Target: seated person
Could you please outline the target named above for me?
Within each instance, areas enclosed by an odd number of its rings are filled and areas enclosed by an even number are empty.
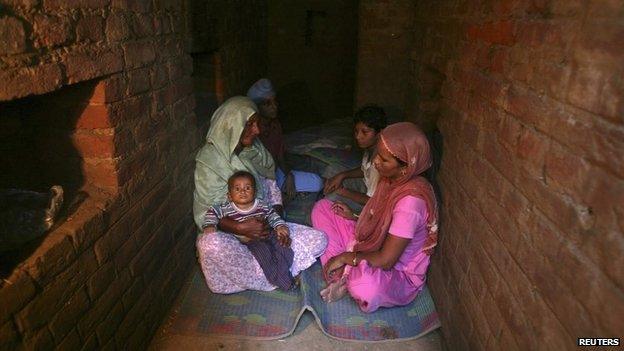
[[[329,241],[327,249],[321,257],[327,287],[320,292],[326,302],[336,301],[348,292],[364,312],[372,312],[381,307],[401,306],[411,303],[424,286],[430,257],[437,243],[438,215],[436,198],[431,185],[422,175],[433,163],[427,138],[417,126],[408,122],[401,122],[389,126],[380,132],[373,164],[380,176],[375,192],[366,204],[358,219],[351,211],[337,211],[329,200],[323,199],[316,203],[312,212],[312,222],[315,228],[326,232]]]
[[[244,171],[237,171],[228,180],[228,201],[210,207],[206,212],[205,218],[202,226],[204,235],[216,232],[219,220],[225,217],[241,222],[249,218],[259,218],[267,221],[270,227],[274,230],[267,239],[253,241],[244,235],[235,235],[241,242],[245,243],[260,265],[268,281],[283,290],[288,290],[292,287],[293,279],[289,269],[292,264],[294,254],[290,246],[289,230],[285,222],[271,207],[261,200],[256,198],[255,179],[251,173]]]
[[[273,159],[257,137],[259,135],[257,106],[247,97],[238,96],[228,99],[213,113],[205,144],[196,155],[196,166],[194,176],[194,193],[193,212],[195,224],[201,230],[206,212],[210,206],[227,200],[228,180],[238,170],[246,170],[255,177],[255,196],[276,209],[281,208],[281,193],[276,185]],[[219,221],[216,232],[205,234],[201,231],[196,241],[200,264],[206,283],[213,293],[233,293],[245,290],[257,290],[268,291],[277,287],[268,281],[261,267],[247,245],[238,240],[233,234],[247,237],[252,241],[263,240],[269,237],[270,228],[266,220],[257,218],[249,218],[239,222],[223,216]],[[293,276],[312,265],[322,253],[327,243],[325,234],[309,227],[287,222],[294,256],[290,271]]]
[[[286,163],[284,157],[285,150],[284,148],[282,128],[281,123],[278,117],[278,105],[275,92],[270,80],[263,78],[254,83],[248,90],[247,95],[258,107],[260,118],[260,133],[259,138],[274,159],[277,165],[276,174],[278,186],[286,193],[287,199],[291,199],[296,192],[316,192],[322,189],[323,179],[318,175],[313,173],[294,170],[291,170]]]
[[[354,116],[354,137],[359,147],[364,150],[361,167],[356,168],[339,173],[328,179],[326,182],[323,190],[325,195],[332,193],[339,196],[339,202],[344,204],[345,198],[350,204],[351,210],[358,210],[373,196],[379,176],[375,168],[373,167],[372,162],[376,154],[376,148],[379,132],[386,127],[387,123],[385,111],[382,108],[375,105],[366,105],[358,110]],[[363,178],[366,188],[366,194],[348,188],[343,186],[343,181],[352,178]]]

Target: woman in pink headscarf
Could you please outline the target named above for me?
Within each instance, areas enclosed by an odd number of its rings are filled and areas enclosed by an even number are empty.
[[[373,162],[380,176],[375,193],[358,216],[347,207],[325,200],[318,201],[312,212],[312,222],[314,227],[325,232],[329,241],[327,249],[321,258],[328,287],[320,292],[325,301],[330,302],[340,298],[347,292],[353,297],[364,312],[372,312],[381,307],[399,306],[409,304],[423,288],[432,251],[437,242],[437,204],[432,186],[421,174],[431,166],[432,161],[427,138],[417,126],[408,122],[401,122],[389,126],[381,131],[377,147],[378,152]]]

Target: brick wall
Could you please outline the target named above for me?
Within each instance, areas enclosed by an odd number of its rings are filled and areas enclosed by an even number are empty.
[[[435,108],[444,140],[444,155],[439,179],[443,194],[441,242],[431,265],[430,284],[442,319],[444,336],[450,349],[574,349],[577,337],[620,337],[624,331],[624,218],[621,205],[624,201],[624,102],[622,80],[624,57],[622,3],[603,1],[552,1],[481,2],[465,1],[417,1],[413,29],[415,37],[411,53],[417,98]]]
[[[411,102],[413,98],[410,59],[409,53],[414,40],[412,30],[414,18],[414,2],[410,0],[386,1],[362,0],[359,4],[359,18],[358,51],[355,100],[356,108],[368,103],[375,103],[383,107],[390,118],[401,120],[408,118],[413,121],[411,111]]]
[[[184,51],[186,27],[185,10],[177,1],[78,0],[0,1],[0,109],[2,102],[54,91],[55,95],[64,96],[68,86],[88,81],[81,90],[88,93],[85,99],[76,99],[70,117],[72,144],[82,166],[81,190],[88,194],[87,198],[70,209],[61,222],[5,279],[0,287],[0,349],[80,349],[131,349],[144,348],[179,290],[194,260],[194,228],[191,215],[193,161],[194,151],[200,144],[193,111],[191,59]],[[51,110],[50,116],[67,126],[62,113]],[[72,99],[60,99],[55,102],[70,103]]]
[[[228,98],[237,95],[246,95],[247,89],[258,79],[266,75],[267,67],[267,0],[242,1],[210,0],[212,1],[192,1],[191,32],[191,52],[193,59],[193,84],[197,103],[196,110],[198,122],[203,136],[207,130],[209,119],[218,105]]]
[[[277,91],[280,108],[280,117],[285,131],[287,132],[315,125],[329,120],[351,116],[353,112],[356,69],[358,25],[358,0],[268,0],[268,27],[268,71]]]

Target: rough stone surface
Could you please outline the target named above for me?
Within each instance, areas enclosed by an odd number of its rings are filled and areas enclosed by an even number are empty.
[[[409,3],[362,1],[360,26],[369,36],[361,39],[359,75],[369,75],[358,83],[358,99],[364,100],[377,96],[390,103],[396,94],[371,87],[407,86],[408,100],[398,105],[411,119],[428,129],[439,128],[443,139],[443,155],[438,179],[442,192],[442,219],[439,245],[431,266],[430,285],[442,320],[444,339],[449,349],[573,349],[578,335],[620,335],[624,329],[624,321],[616,316],[624,314],[622,211],[618,210],[624,198],[624,161],[615,149],[623,149],[622,90],[616,78],[624,68],[621,46],[622,11],[608,11],[606,2],[535,1],[474,2],[449,0],[416,2],[412,12],[406,11],[387,25],[388,13]],[[411,40],[405,45],[409,56],[393,55],[392,59],[408,58],[408,74],[390,83],[381,81],[381,72],[393,77],[404,67],[386,66],[367,60],[376,52],[387,50],[389,31],[400,22]]]
[[[0,16],[0,81],[0,109],[6,106],[19,112],[8,125],[18,128],[17,137],[29,133],[20,118],[26,115],[36,127],[35,140],[45,156],[40,164],[54,180],[84,194],[75,201],[67,200],[67,212],[56,226],[0,283],[0,348],[33,349],[131,349],[144,348],[182,284],[185,277],[195,256],[193,252],[194,230],[191,219],[192,169],[193,155],[200,142],[193,112],[194,103],[191,79],[191,58],[184,50],[185,21],[182,2],[87,0],[43,0],[38,1],[0,1],[12,16]],[[180,233],[176,242],[172,241],[172,233]],[[152,110],[162,117],[153,120]]]
[[[26,36],[23,24],[19,19],[12,17],[0,17],[0,55],[20,54],[26,50]]]

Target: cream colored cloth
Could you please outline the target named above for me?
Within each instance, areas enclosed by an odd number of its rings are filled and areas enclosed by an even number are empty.
[[[368,150],[364,152],[362,160],[361,169],[363,173],[364,177],[364,182],[366,186],[366,194],[368,197],[372,197],[375,191],[375,189],[379,179],[379,174],[372,162],[374,154],[371,155]]]
[[[216,110],[211,119],[211,124],[206,137],[206,143],[198,153],[196,157],[196,167],[194,177],[195,184],[193,210],[195,223],[200,229],[204,214],[208,207],[216,203],[223,202],[227,199],[227,180],[235,172],[239,170],[245,170],[253,174],[256,179],[256,191],[257,197],[262,198],[264,193],[262,178],[275,179],[274,163],[270,154],[258,139],[256,138],[251,146],[244,148],[238,155],[234,153],[246,124],[250,117],[258,112],[256,105],[247,97],[237,96],[229,99]]]

